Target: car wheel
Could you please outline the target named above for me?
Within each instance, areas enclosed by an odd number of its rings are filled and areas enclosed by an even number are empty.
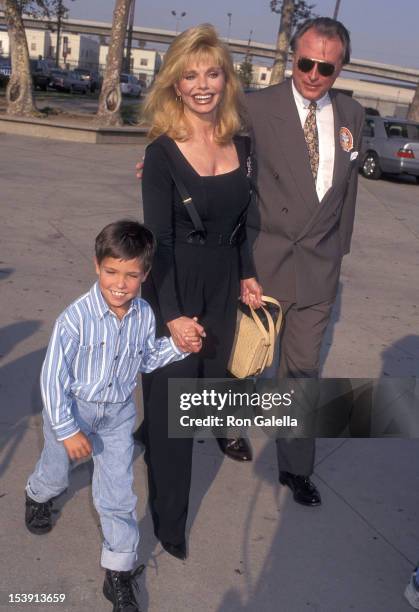
[[[416,183],[419,184],[419,176],[414,177],[416,178]]]
[[[374,151],[369,151],[365,156],[363,161],[362,168],[362,173],[365,178],[373,180],[376,180],[380,178],[382,174],[382,171],[380,167],[378,155]]]

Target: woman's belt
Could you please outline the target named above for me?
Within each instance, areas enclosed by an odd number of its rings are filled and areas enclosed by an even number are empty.
[[[231,234],[226,234],[194,230],[190,231],[186,230],[176,230],[175,242],[189,244],[213,247],[222,246],[233,247],[238,245],[240,236],[239,227],[238,225]]]

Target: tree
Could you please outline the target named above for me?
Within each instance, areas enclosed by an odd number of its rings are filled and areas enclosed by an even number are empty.
[[[277,13],[281,13],[281,18],[278,33],[274,61],[271,74],[270,83],[272,85],[283,81],[288,58],[288,51],[293,29],[301,22],[313,16],[312,11],[315,5],[307,4],[306,0],[270,0],[271,11]]]
[[[6,22],[7,24],[10,43],[12,73],[6,90],[7,108],[8,115],[23,116],[35,116],[39,115],[34,103],[30,70],[28,46],[22,16],[23,3],[16,0],[5,0],[4,5]]]
[[[6,92],[7,106],[7,114],[15,116],[40,116],[35,106],[27,42],[22,16],[24,11],[29,14],[41,14],[45,16],[56,14],[57,7],[63,0],[4,0],[4,8],[10,43],[12,72]]]
[[[56,57],[55,61],[58,68],[59,67],[60,53],[60,38],[62,27],[62,23],[63,19],[67,17],[68,13],[68,8],[63,4],[63,0],[50,0],[52,7],[51,13],[56,16],[57,22],[57,30],[56,53]]]
[[[412,102],[410,105],[407,117],[410,121],[411,120],[419,122],[419,83],[418,83]]]
[[[123,124],[120,112],[121,102],[120,76],[122,66],[129,12],[132,0],[116,0],[114,10],[111,36],[108,51],[105,73],[99,99],[99,104],[97,114],[97,120],[100,125],[107,126],[119,126]]]
[[[246,54],[242,62],[239,67],[238,74],[244,88],[250,87],[253,77],[253,70],[252,59],[250,55]]]

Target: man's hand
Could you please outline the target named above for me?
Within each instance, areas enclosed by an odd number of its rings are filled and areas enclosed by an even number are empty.
[[[83,432],[79,431],[79,432],[67,439],[63,440],[64,446],[71,461],[85,458],[89,456],[92,451],[92,447],[91,443],[88,438]]]
[[[261,285],[257,282],[256,278],[253,277],[251,278],[241,280],[241,294],[240,299],[246,304],[250,306],[255,309],[261,307],[263,303],[262,300],[263,291]]]
[[[197,317],[190,318],[185,316],[182,316],[167,323],[167,326],[176,345],[182,351],[195,353],[200,351],[202,347],[202,339],[206,336],[204,328],[198,322]]]
[[[142,160],[136,164],[135,169],[136,167],[136,175],[137,179],[141,180],[142,178],[144,163],[144,158],[142,158]]]

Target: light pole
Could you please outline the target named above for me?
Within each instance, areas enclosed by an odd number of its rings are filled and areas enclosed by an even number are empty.
[[[179,28],[179,24],[181,19],[186,16],[186,12],[184,11],[179,14],[174,10],[172,10],[171,13],[175,18],[176,20],[176,34],[178,34]]]
[[[227,41],[229,44],[230,40],[231,28],[232,14],[233,13],[229,12],[227,13],[228,21],[228,32]]]
[[[334,10],[333,19],[337,20],[337,16],[339,11],[340,1],[342,0],[336,0],[335,8]]]
[[[130,74],[131,72],[131,60],[132,40],[134,19],[135,7],[135,0],[131,0],[129,11],[128,24],[127,35],[126,54],[124,59],[125,71]]]

